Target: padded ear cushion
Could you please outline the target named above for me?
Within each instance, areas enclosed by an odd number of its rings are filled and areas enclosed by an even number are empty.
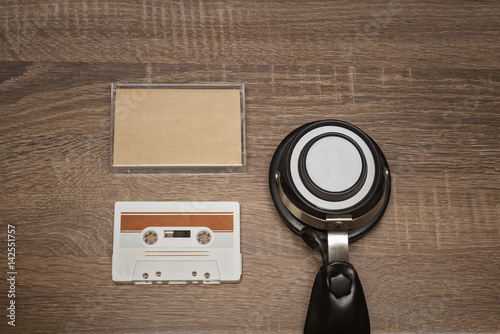
[[[276,173],[278,170],[281,159],[285,150],[287,146],[293,138],[293,136],[308,124],[298,128],[285,137],[281,143],[280,143],[275,152],[272,159],[269,172],[269,178],[270,192],[275,206],[281,218],[290,229],[297,234],[300,234],[300,232],[305,225],[291,214],[285,206],[280,198],[276,175]]]

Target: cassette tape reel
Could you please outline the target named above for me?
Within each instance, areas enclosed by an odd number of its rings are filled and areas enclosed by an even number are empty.
[[[116,202],[115,207],[114,238],[112,274],[114,282],[122,284],[183,284],[190,283],[201,284],[236,283],[240,281],[242,272],[240,245],[239,203],[235,202]]]

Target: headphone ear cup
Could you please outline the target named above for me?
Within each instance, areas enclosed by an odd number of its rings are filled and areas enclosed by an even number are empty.
[[[385,158],[380,149],[372,139],[359,129],[349,123],[332,120],[324,120],[306,124],[296,129],[286,136],[278,146],[271,161],[269,172],[269,186],[272,199],[281,218],[293,232],[300,235],[303,228],[311,225],[298,217],[314,217],[325,220],[327,216],[339,214],[351,214],[355,216],[365,215],[367,210],[374,208],[379,211],[371,210],[374,214],[368,218],[359,226],[353,228],[348,231],[349,242],[354,242],[366,234],[381,218],[387,206],[389,200],[391,187],[389,169]],[[367,143],[371,154],[375,157],[375,166],[377,175],[371,190],[372,196],[366,196],[360,200],[357,206],[352,206],[340,212],[326,210],[318,207],[306,200],[297,190],[289,173],[287,158],[291,155],[294,145],[304,133],[322,127],[337,128],[341,130],[345,128],[347,133],[352,132],[361,139]],[[326,228],[312,226],[322,239],[326,240]],[[290,203],[306,214],[299,215],[289,209]],[[359,190],[357,183],[352,189]]]

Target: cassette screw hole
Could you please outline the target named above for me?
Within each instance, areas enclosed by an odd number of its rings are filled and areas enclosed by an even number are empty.
[[[199,243],[204,245],[209,243],[211,239],[211,236],[209,232],[205,231],[198,232],[197,239]]]
[[[157,277],[160,277],[161,276],[161,272],[159,271],[157,271],[156,274]]]
[[[197,276],[197,272],[195,271],[193,271],[192,274],[192,276]]]
[[[146,279],[150,276],[146,273],[145,273],[141,276],[145,279]]]
[[[206,279],[210,278],[210,272],[209,274],[208,272],[204,274],[204,276]]]

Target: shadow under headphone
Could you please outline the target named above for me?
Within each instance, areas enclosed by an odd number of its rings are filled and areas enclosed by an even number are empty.
[[[305,334],[338,333],[370,333],[369,315],[363,290],[357,272],[348,261],[348,244],[358,240],[377,224],[386,209],[389,200],[391,187],[389,166],[381,150],[371,138],[358,128],[346,122],[335,120],[323,120],[306,124],[291,132],[280,144],[275,152],[270,165],[269,180],[271,196],[279,214],[288,227],[302,238],[312,249],[320,251],[323,263],[316,277],[312,292],[304,330]]]

